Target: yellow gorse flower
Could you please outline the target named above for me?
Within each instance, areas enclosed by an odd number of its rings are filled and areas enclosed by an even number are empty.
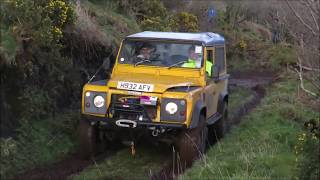
[[[239,43],[239,47],[242,49],[246,49],[247,48],[247,44],[242,38]]]
[[[69,8],[68,4],[64,1],[66,0],[50,0],[47,7],[48,8],[51,15],[56,18],[58,23],[57,26],[62,27],[66,22],[68,17],[67,15]]]

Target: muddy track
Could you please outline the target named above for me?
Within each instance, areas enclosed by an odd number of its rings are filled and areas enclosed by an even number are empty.
[[[109,150],[90,160],[84,160],[80,158],[77,154],[72,154],[68,156],[62,160],[55,163],[49,166],[42,168],[36,168],[14,178],[16,180],[22,180],[26,179],[33,180],[60,180],[67,179],[70,175],[79,173],[85,168],[98,162],[104,161],[107,158],[111,156],[121,149],[121,147],[116,147],[116,148]],[[252,90],[254,97],[250,102],[248,102],[241,107],[237,109],[233,118],[229,119],[229,127],[233,126],[237,124],[241,121],[241,118],[249,112],[259,104],[261,100],[265,95],[265,87],[271,84],[276,80],[271,72],[253,72],[247,73],[234,72],[236,73],[231,73],[231,77],[229,83],[230,86],[235,86],[244,87]],[[172,167],[172,161],[169,161],[163,165],[161,170],[157,173],[153,175],[150,179],[177,179],[175,178],[186,169],[177,169]]]
[[[57,162],[51,165],[47,166],[43,168],[36,168],[29,171],[14,178],[14,180],[27,180],[25,179],[32,180],[63,180],[67,179],[70,175],[79,173],[89,166],[102,161],[113,155],[118,151],[124,147],[121,146],[116,146],[111,149],[109,149],[93,158],[86,160],[80,157],[79,153],[77,153],[71,154],[60,161]]]

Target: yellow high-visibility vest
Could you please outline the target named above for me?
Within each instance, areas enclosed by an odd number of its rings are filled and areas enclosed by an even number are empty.
[[[192,68],[196,68],[196,64],[195,60],[191,59],[188,59],[188,62],[185,63],[181,66],[183,67]],[[213,64],[209,61],[207,59],[206,64],[206,71],[211,78],[211,68]]]

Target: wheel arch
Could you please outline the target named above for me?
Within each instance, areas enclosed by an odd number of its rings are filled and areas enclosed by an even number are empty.
[[[218,112],[221,112],[222,108],[221,110],[222,106],[223,108],[224,102],[228,103],[229,96],[228,98],[229,95],[227,91],[224,91],[220,93],[218,101],[218,106],[217,108]]]
[[[193,109],[191,121],[190,126],[189,128],[192,129],[197,127],[199,122],[199,118],[201,114],[204,114],[205,118],[206,116],[206,107],[204,102],[202,101],[204,100],[198,100],[196,104],[195,104]]]

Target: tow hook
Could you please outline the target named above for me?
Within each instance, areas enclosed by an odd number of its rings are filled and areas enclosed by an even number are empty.
[[[160,131],[159,129],[155,128],[152,132],[152,136],[157,137],[159,135]]]
[[[115,122],[117,126],[121,127],[132,128],[136,128],[137,126],[137,122],[130,120],[125,119],[121,119],[119,120],[118,120]]]

